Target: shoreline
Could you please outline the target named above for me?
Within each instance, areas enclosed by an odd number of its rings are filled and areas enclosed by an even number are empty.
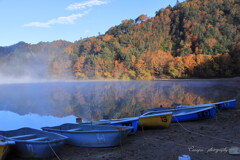
[[[138,130],[136,134],[128,137],[125,141],[122,146],[107,148],[95,148],[77,147],[68,145],[64,145],[64,148],[58,153],[59,159],[70,160],[80,159],[85,160],[110,160],[114,159],[121,160],[144,160],[148,159],[169,160],[175,160],[182,155],[190,155],[191,159],[196,160],[210,159],[235,160],[239,160],[240,155],[232,155],[228,154],[228,149],[234,146],[240,147],[240,132],[239,127],[240,123],[239,118],[240,111],[238,102],[236,109],[230,110],[225,110],[218,112],[216,117],[212,119],[202,120],[198,121],[182,122],[180,126],[178,123],[172,123],[169,128],[163,129],[143,130]],[[13,155],[9,157],[12,160],[24,160]],[[57,160],[56,156],[54,158],[45,159],[48,160]],[[204,136],[201,136],[193,133],[199,133]],[[226,139],[230,141],[224,141],[219,139]],[[216,138],[209,138],[209,136],[214,137]],[[190,133],[186,130],[192,131]]]
[[[205,78],[201,79],[202,78],[195,78],[177,79],[169,79],[165,78],[161,79],[157,79],[141,80],[136,80],[130,79],[130,80],[112,79],[93,79],[83,80],[65,79],[38,79],[40,80],[34,79],[29,79],[31,78],[25,79],[18,79],[20,80],[11,79],[11,82],[5,82],[1,81],[0,84],[1,85],[21,84],[25,84],[48,83],[53,83],[64,82],[68,83],[70,82],[74,83],[83,82],[133,82],[140,81],[144,82],[165,81],[224,81],[229,80],[236,81],[240,81],[240,77],[233,77],[229,78],[208,78],[210,79]],[[8,80],[7,78],[6,80]]]

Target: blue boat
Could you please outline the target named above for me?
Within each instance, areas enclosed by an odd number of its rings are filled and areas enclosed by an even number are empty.
[[[121,126],[129,126],[133,127],[132,132],[131,130],[130,134],[135,134],[138,128],[138,123],[139,117],[132,117],[128,118],[114,119],[102,120],[94,122],[90,122],[93,124],[102,125],[106,125]]]
[[[164,109],[166,110],[150,111],[146,112],[145,115],[160,113],[163,113],[171,111],[172,113],[172,122],[176,122],[197,120],[213,118],[215,116],[215,112],[216,110],[214,106],[204,106],[206,107],[196,108],[184,108],[168,109],[170,110]]]
[[[19,157],[26,158],[46,158],[55,156],[54,152],[58,152],[61,148],[67,138],[67,137],[57,134],[47,132],[30,128],[20,128],[20,129],[8,131],[0,131],[0,138],[6,140],[11,141],[15,141],[15,145],[13,146],[16,150]]]
[[[219,102],[213,103],[211,104],[214,104],[216,108],[220,110],[223,109],[234,109],[236,106],[236,100],[234,99],[232,100]]]
[[[120,145],[130,132],[131,132],[132,128],[131,126],[124,126],[118,127],[120,126],[102,125],[81,124],[75,124],[67,123],[59,126],[49,127],[43,127],[42,129],[46,131],[51,132],[58,133],[67,137],[68,137],[67,142],[68,143],[75,146],[88,147],[111,147]]]
[[[130,134],[135,134],[138,129],[139,126],[146,128],[166,128],[170,125],[172,118],[172,113],[170,112],[165,112],[163,113],[159,113],[148,115],[143,114],[143,115],[136,117],[132,117],[117,119],[112,119],[102,120],[90,122],[82,123],[82,122],[81,118],[77,118],[76,121],[77,123],[84,124],[102,125],[106,125],[123,126],[129,126],[133,127],[132,132],[131,130]]]
[[[174,107],[158,107],[150,109],[147,109],[147,111],[171,111],[177,109],[194,108],[204,108],[209,106],[213,106],[217,109],[219,110],[226,109],[231,109],[235,108],[236,104],[236,100],[234,99],[232,100],[225,101],[219,102],[206,104],[192,105],[181,105]]]

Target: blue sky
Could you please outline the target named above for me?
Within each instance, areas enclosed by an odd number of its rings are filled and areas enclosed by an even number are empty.
[[[20,41],[24,41],[28,43],[35,44],[41,41],[45,42],[57,40],[61,39],[73,42],[82,38],[98,35],[99,31],[102,35],[111,27],[120,24],[122,20],[129,19],[134,19],[142,14],[146,14],[150,17],[154,16],[156,11],[169,5],[175,6],[177,0],[0,0],[0,19],[1,23],[0,30],[0,46],[6,46],[14,44]],[[180,0],[181,3],[184,0]]]

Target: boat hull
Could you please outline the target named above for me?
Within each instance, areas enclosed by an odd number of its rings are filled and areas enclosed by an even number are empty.
[[[46,158],[55,156],[54,152],[58,152],[61,148],[67,138],[67,137],[62,136],[57,134],[50,133],[38,130],[29,128],[21,128],[21,129],[9,131],[0,131],[1,138],[2,137],[8,140],[15,141],[14,149],[15,149],[18,156],[24,158]]]
[[[43,127],[42,129],[47,131],[52,132],[58,133],[67,137],[68,137],[67,143],[71,145],[83,147],[111,147],[120,145],[127,136],[132,129],[132,127],[122,127],[106,125],[99,125],[79,124],[64,124],[60,126],[50,127]],[[76,129],[81,128],[78,130]]]
[[[67,137],[69,137],[67,141],[67,143],[75,146],[86,147],[108,147],[119,146],[121,142],[120,143],[121,139],[124,139],[124,136],[118,133],[103,133],[105,134],[97,133],[78,134],[68,133],[60,133],[63,135]],[[56,133],[58,133],[57,131]]]
[[[54,157],[55,155],[52,149],[56,152],[58,152],[61,148],[64,143],[65,142],[58,142],[46,144],[42,144],[26,143],[16,142],[16,150],[19,156],[23,158],[45,158]]]
[[[172,122],[192,121],[195,120],[209,119],[214,117],[215,115],[215,110],[217,110],[213,107],[209,107],[204,110],[203,108],[201,111],[199,111],[193,112],[189,114],[181,115],[175,115],[173,111]]]
[[[138,121],[139,127],[148,128],[165,128],[169,127],[169,126],[171,123],[172,118],[172,114],[170,113],[166,113],[168,114],[159,114],[161,115],[155,114],[157,115],[141,116],[139,118],[139,123]]]
[[[229,100],[231,101],[227,101],[221,102],[213,103],[217,109],[221,110],[222,109],[231,109],[235,108],[236,104],[236,100]]]

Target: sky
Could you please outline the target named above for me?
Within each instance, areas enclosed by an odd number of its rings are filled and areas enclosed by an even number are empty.
[[[76,41],[80,39],[98,35],[99,33],[103,34],[110,28],[120,24],[122,20],[131,19],[136,19],[140,14],[145,14],[151,17],[155,16],[155,12],[162,8],[166,7],[169,5],[174,6],[177,0],[0,0],[0,46],[7,46],[15,44],[21,41],[32,44],[35,44],[41,42],[50,42],[56,40],[66,40],[72,42]],[[185,1],[184,0],[180,0],[179,2]]]

